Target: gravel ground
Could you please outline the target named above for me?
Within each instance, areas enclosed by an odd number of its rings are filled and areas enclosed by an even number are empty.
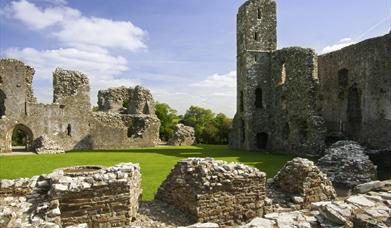
[[[179,210],[160,201],[143,201],[140,206],[138,218],[133,222],[131,227],[135,228],[138,227],[148,227],[155,228],[170,227],[187,226],[196,223],[191,217],[182,211]]]

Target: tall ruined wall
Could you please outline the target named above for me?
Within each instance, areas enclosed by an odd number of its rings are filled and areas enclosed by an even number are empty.
[[[8,152],[12,150],[11,140],[14,129],[21,129],[26,135],[27,150],[33,150],[32,141],[41,136],[46,135],[57,144],[66,150],[81,149],[105,149],[126,148],[138,146],[155,146],[159,140],[159,133],[160,121],[155,115],[153,98],[149,91],[141,87],[133,89],[133,94],[137,90],[132,106],[134,114],[119,114],[115,116],[102,112],[95,115],[91,110],[89,94],[90,90],[87,76],[79,72],[61,69],[57,68],[53,74],[54,96],[54,104],[48,104],[36,103],[32,93],[31,83],[34,73],[34,69],[16,60],[5,59],[0,62],[1,75],[0,80],[0,111],[5,111],[0,119],[0,152]],[[144,114],[138,109],[147,110],[153,114]]]
[[[276,15],[276,4],[274,0],[249,0],[242,5],[239,10],[237,16],[237,51],[239,55],[247,51],[262,51],[266,52],[275,50],[277,46],[277,42],[276,23],[277,20]]]
[[[249,0],[240,7],[237,17],[237,112],[234,119],[234,126],[230,136],[230,145],[232,148],[257,149],[264,146],[256,144],[257,132],[262,125],[265,126],[264,122],[269,114],[266,107],[270,106],[267,99],[263,99],[270,93],[270,52],[276,49],[277,42],[276,27],[276,5],[275,1],[267,0]]]
[[[32,86],[32,82],[33,76],[35,72],[34,69],[26,65],[22,62],[17,60],[9,59],[1,59],[0,62],[0,116],[10,114],[16,114],[14,113],[24,114],[26,105],[26,103],[33,103],[37,100],[33,95]]]
[[[391,33],[384,36],[367,40],[331,53],[319,56],[319,76],[321,84],[321,96],[322,114],[326,120],[329,136],[339,135],[343,134],[348,137],[361,143],[369,146],[380,147],[386,147],[391,145],[391,49]]]
[[[317,59],[316,53],[312,49],[296,48],[287,48],[274,52],[272,56],[271,73],[272,76],[271,85],[272,90],[270,99],[272,104],[271,108],[273,113],[270,117],[269,123],[272,123],[271,131],[267,132],[270,136],[270,148],[274,150],[285,151],[301,155],[317,155],[321,153],[324,148],[325,134],[326,130],[324,125],[324,121],[319,112],[319,105],[317,100],[319,85]]]

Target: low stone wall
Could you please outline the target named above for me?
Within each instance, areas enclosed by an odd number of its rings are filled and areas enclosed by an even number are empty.
[[[56,170],[51,174],[30,179],[25,179],[25,183],[29,183],[30,188],[23,188],[28,190],[22,191],[15,187],[13,193],[9,192],[10,187],[3,184],[13,182],[9,180],[2,180],[0,190],[1,194],[0,201],[5,201],[5,205],[0,205],[0,220],[8,221],[1,224],[6,227],[25,227],[45,222],[63,227],[80,224],[86,224],[90,227],[122,227],[130,225],[132,220],[136,217],[138,209],[141,192],[141,177],[139,165],[128,164],[120,164],[108,168],[96,166],[84,166],[74,167]]]
[[[0,180],[0,197],[7,197],[12,196],[16,197],[20,196],[24,196],[28,195],[32,193],[36,183],[37,179],[37,177],[33,177],[35,178],[20,178],[13,180],[8,180],[6,179]]]
[[[280,191],[289,195],[293,199],[293,203],[300,204],[304,207],[308,206],[311,202],[315,202],[336,199],[336,192],[331,182],[324,173],[321,172],[317,166],[315,166],[313,162],[303,158],[296,158],[284,164],[285,165],[277,174],[273,179],[271,186],[273,190]]]
[[[158,190],[155,199],[163,201],[176,206],[191,215],[199,222],[213,222],[222,225],[230,225],[243,223],[257,216],[262,216],[264,212],[265,200],[266,196],[265,187],[266,175],[255,168],[236,163],[229,163],[208,158],[190,158],[179,161],[172,170],[168,177],[162,184]]]

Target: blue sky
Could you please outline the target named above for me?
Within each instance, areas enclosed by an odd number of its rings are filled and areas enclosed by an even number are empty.
[[[192,104],[202,106],[231,116],[235,113],[236,71],[236,11],[245,0],[137,0],[86,0],[82,1],[70,0],[0,0],[0,33],[0,56],[21,59],[36,69],[34,84],[35,94],[41,102],[50,102],[52,98],[51,72],[58,66],[68,69],[78,69],[90,77],[92,102],[95,106],[97,90],[120,85],[132,86],[140,84],[150,89],[158,101],[168,103],[182,114]],[[314,0],[277,0],[278,8],[278,47],[299,46],[314,48],[320,53],[333,50],[368,38],[385,34],[391,30],[391,0]]]

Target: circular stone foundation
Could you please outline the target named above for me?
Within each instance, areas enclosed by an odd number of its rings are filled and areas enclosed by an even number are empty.
[[[66,176],[85,176],[90,175],[96,173],[105,167],[99,166],[76,166],[74,167],[70,167],[62,169],[62,170]]]

